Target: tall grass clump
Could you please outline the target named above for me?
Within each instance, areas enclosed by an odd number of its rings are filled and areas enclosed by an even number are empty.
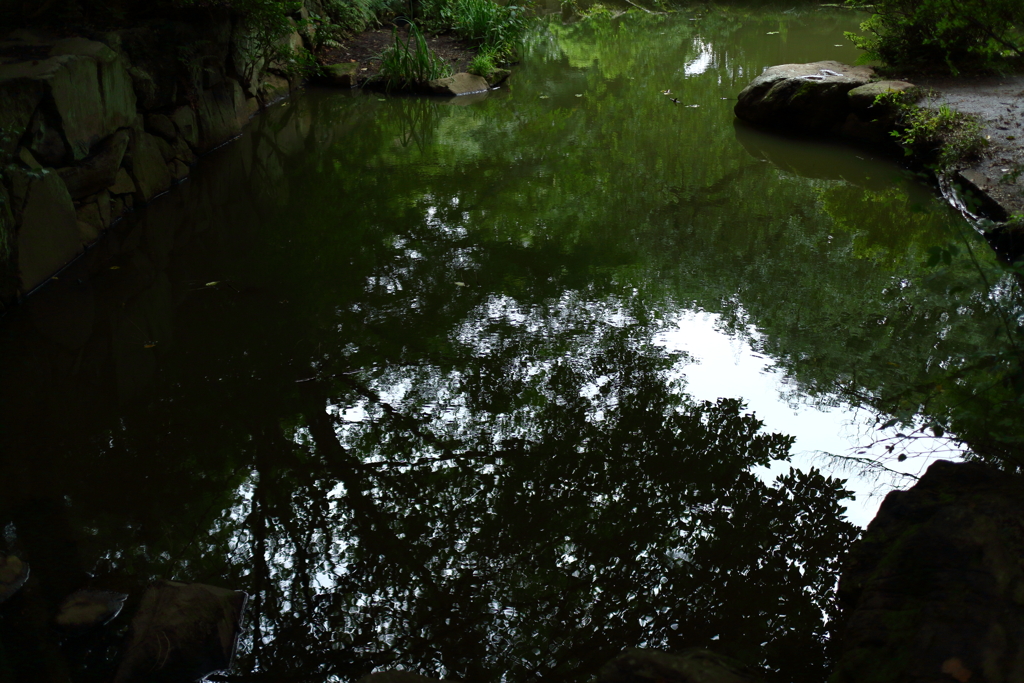
[[[452,75],[452,68],[429,47],[421,31],[414,23],[410,23],[408,29],[408,38],[404,40],[398,33],[397,29],[393,30],[394,43],[383,51],[381,58],[382,63],[380,74],[387,89],[398,88],[410,88],[434,79],[446,77]]]
[[[501,5],[491,0],[425,0],[422,5],[424,13],[439,30],[451,29],[461,38],[473,44],[479,49],[488,52],[495,60],[513,55],[519,42],[529,26],[525,8],[517,5]]]

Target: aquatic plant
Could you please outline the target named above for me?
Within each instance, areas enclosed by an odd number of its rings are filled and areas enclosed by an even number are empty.
[[[452,72],[451,66],[438,56],[427,44],[422,32],[413,22],[408,25],[408,38],[403,40],[396,28],[393,32],[394,43],[382,52],[380,75],[388,89],[395,88],[407,88],[439,78],[450,76]]]

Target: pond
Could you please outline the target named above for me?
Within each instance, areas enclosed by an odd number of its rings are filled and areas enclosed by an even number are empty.
[[[764,670],[767,681],[822,681],[833,658],[834,588],[844,551],[877,506],[872,485],[813,453],[884,455],[901,438],[878,428],[872,401],[971,351],[992,322],[974,266],[991,255],[943,250],[970,228],[913,175],[860,149],[769,136],[735,123],[731,108],[740,89],[770,64],[858,57],[842,32],[856,29],[860,16],[840,9],[747,10],[735,7],[703,12],[603,14],[584,20],[545,19],[531,36],[512,78],[498,91],[451,101],[310,89],[257,117],[241,137],[204,158],[188,181],[139,211],[0,326],[0,413],[4,420],[0,513],[5,545],[33,566],[22,600],[0,605],[0,680],[105,681],[143,586],[159,577],[241,589],[251,596],[235,668],[220,680],[350,681],[389,666],[470,681],[585,681],[622,647],[707,647]],[[55,605],[80,586],[128,592],[128,608],[104,630],[63,641],[47,625]],[[911,441],[915,453],[957,449],[953,441]],[[925,264],[929,253],[947,255],[942,274]]]

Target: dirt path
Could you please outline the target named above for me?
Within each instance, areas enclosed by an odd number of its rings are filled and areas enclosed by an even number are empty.
[[[983,160],[961,171],[961,175],[994,200],[1010,214],[1024,212],[1024,74],[1015,76],[962,79],[913,79],[916,84],[935,91],[938,95],[922,102],[923,106],[938,107],[944,104],[962,112],[978,116],[983,123],[982,134],[991,142]]]

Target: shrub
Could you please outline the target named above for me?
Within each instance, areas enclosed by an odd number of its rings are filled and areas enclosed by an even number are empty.
[[[1019,0],[847,0],[848,5],[873,9],[874,14],[860,26],[865,35],[845,34],[856,46],[866,51],[868,59],[879,59],[888,65],[924,69],[942,68],[955,73],[962,68],[996,68],[1004,65],[1008,59],[1024,58],[1024,3]]]
[[[908,155],[916,155],[927,163],[934,163],[940,168],[947,168],[963,160],[977,157],[988,143],[981,134],[980,124],[976,118],[942,105],[937,109],[921,107],[901,101],[899,93],[887,93],[877,97],[875,102],[895,113],[897,129],[893,133]]]
[[[409,23],[408,40],[403,40],[396,28],[393,32],[394,43],[381,54],[382,61],[380,75],[389,91],[392,87],[407,88],[435,79],[450,76],[452,72],[451,66],[430,49],[421,31],[414,23]]]

